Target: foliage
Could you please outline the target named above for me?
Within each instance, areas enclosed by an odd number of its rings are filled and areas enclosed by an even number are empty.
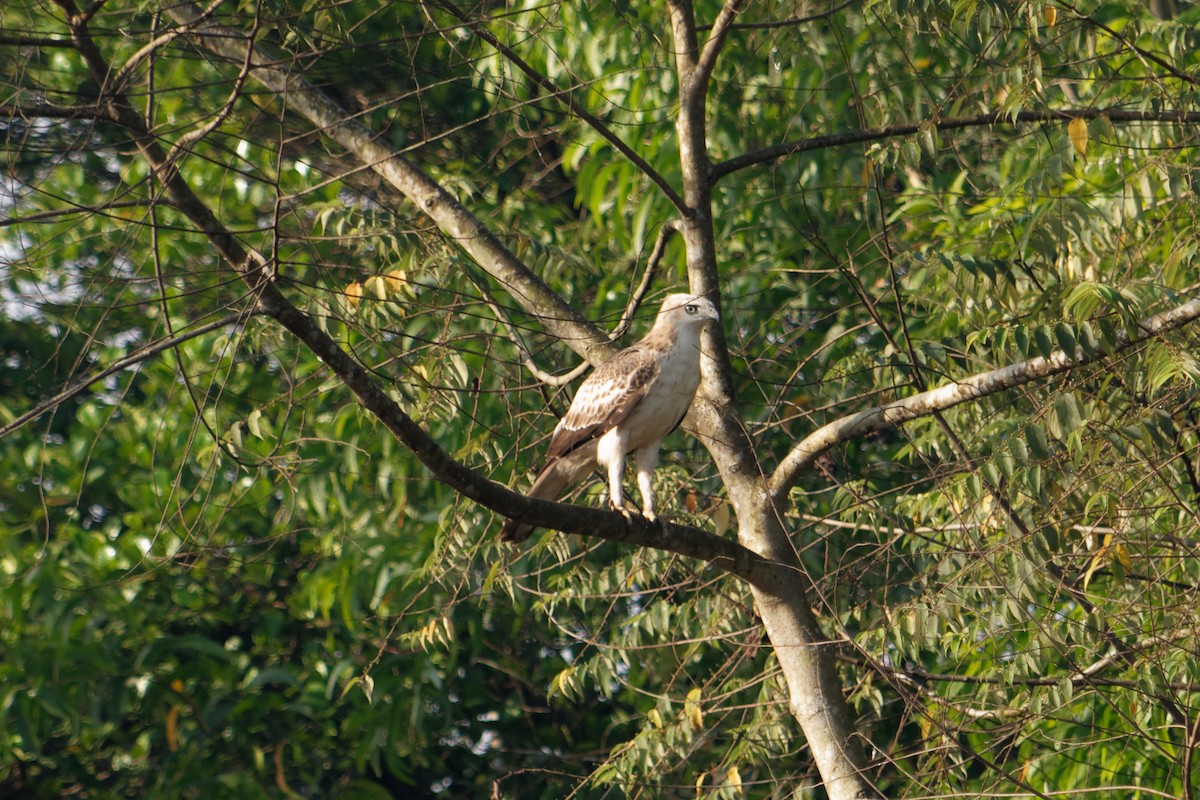
[[[25,1],[0,9],[6,175],[0,209],[1,426],[78,380],[169,336],[177,345],[105,376],[0,439],[0,786],[6,795],[115,797],[470,796],[821,797],[818,777],[746,587],[715,567],[660,553],[543,532],[517,553],[495,541],[495,517],[434,481],[304,348],[255,313],[253,297],[160,186],[122,128],[82,111],[102,89],[67,37],[63,7]],[[818,426],[936,385],[1057,351],[1105,356],[1145,318],[1196,293],[1196,8],[1155,16],[1137,3],[868,2],[786,24],[791,4],[747,5],[718,60],[707,104],[713,164],[789,141],[793,151],[724,172],[713,195],[725,328],[735,358],[740,410],[767,471]],[[872,777],[888,796],[1066,794],[1119,786],[1125,797],[1179,796],[1191,790],[1195,692],[1197,449],[1195,335],[1184,330],[1036,383],[991,395],[830,451],[792,489],[786,518],[873,760]],[[451,191],[553,289],[599,323],[614,327],[662,225],[678,213],[656,183],[579,113],[593,115],[671,186],[679,187],[678,80],[661,4],[525,3],[458,10],[451,4],[277,2],[221,5],[219,19],[254,36]],[[494,479],[521,486],[568,395],[529,376],[522,359],[565,373],[574,357],[449,238],[270,94],[180,37],[141,49],[169,25],[154,4],[113,0],[97,8],[88,28],[164,146],[185,140],[179,170],[242,244],[272,256],[286,294],[364,364],[447,451]],[[736,521],[702,445],[676,433],[657,476],[670,516],[731,536]],[[651,297],[685,280],[683,243],[670,244]],[[706,0],[694,6],[706,29],[721,7]],[[600,486],[586,486],[572,499],[598,505]]]

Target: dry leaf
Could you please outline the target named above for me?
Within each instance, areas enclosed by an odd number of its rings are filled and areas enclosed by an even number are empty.
[[[353,282],[346,287],[345,292],[348,302],[351,308],[357,308],[359,305],[363,296],[363,286],[357,282]]]
[[[1086,153],[1088,144],[1088,129],[1086,121],[1080,117],[1076,117],[1069,122],[1068,129],[1068,135],[1073,146],[1077,154],[1082,157],[1086,157]]]
[[[722,535],[729,530],[731,519],[729,504],[723,501],[718,501],[712,512],[712,516],[716,535]]]
[[[739,771],[736,767],[731,767],[728,772],[728,784],[733,788],[737,790],[742,790],[742,782]]]

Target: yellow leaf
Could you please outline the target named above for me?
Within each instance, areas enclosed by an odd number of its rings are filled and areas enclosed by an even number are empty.
[[[1088,129],[1086,121],[1080,117],[1076,117],[1069,122],[1068,127],[1068,135],[1073,146],[1077,154],[1085,158],[1088,144]]]
[[[728,772],[728,784],[734,788],[734,789],[741,790],[742,786],[742,782],[739,771],[736,767],[731,767]]]
[[[348,302],[351,308],[357,308],[359,305],[363,296],[363,286],[357,282],[353,282],[346,287],[345,292]]]
[[[369,675],[364,674],[361,683],[362,690],[369,704],[373,704],[373,693],[374,683],[373,678]]]
[[[1113,537],[1111,533],[1105,535],[1101,546],[1093,557],[1083,577],[1082,586],[1086,590],[1095,571],[1104,560],[1111,545]]]
[[[1048,27],[1054,27],[1057,19],[1057,11],[1056,7],[1050,6],[1046,6],[1043,13],[1045,21]]]
[[[1132,563],[1131,558],[1127,549],[1122,543],[1117,543],[1113,549],[1113,558],[1118,561],[1127,572],[1132,569]]]
[[[651,709],[647,714],[647,718],[656,729],[661,729],[665,726],[660,712],[656,709]]]
[[[382,301],[387,299],[388,291],[388,286],[386,280],[379,276],[372,276],[367,279],[364,284],[364,291],[372,296],[376,299]]]
[[[393,294],[400,292],[408,281],[406,271],[400,270],[396,270],[390,272],[383,276],[383,280],[385,281],[388,291]]]
[[[714,523],[715,531],[716,535],[722,535],[728,531],[730,527],[731,517],[729,505],[723,501],[718,501],[712,512],[712,519]]]
[[[690,726],[697,731],[703,730],[704,726],[703,717],[703,713],[700,707],[700,703],[702,696],[702,691],[698,686],[689,691],[686,698],[685,707],[685,716]]]
[[[696,789],[697,797],[701,796],[703,790],[703,786],[705,778],[705,773],[701,773],[697,778],[695,783]]]

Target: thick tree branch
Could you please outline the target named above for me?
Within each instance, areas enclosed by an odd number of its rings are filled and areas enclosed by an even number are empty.
[[[1194,299],[1176,307],[1147,318],[1138,324],[1136,334],[1131,336],[1125,329],[1118,332],[1111,352],[1088,355],[1081,350],[1072,355],[1057,349],[1047,357],[1038,357],[979,374],[890,403],[870,408],[824,425],[801,441],[780,463],[770,480],[770,489],[777,502],[782,502],[792,486],[820,455],[840,443],[935,413],[1009,389],[1058,374],[1075,367],[1097,362],[1152,338],[1187,325],[1200,318],[1200,299]]]
[[[383,144],[372,131],[302,78],[277,65],[278,61],[254,48],[249,75],[285,100],[289,108],[303,116],[325,135],[337,142],[409,199],[513,297],[522,307],[542,320],[550,332],[591,363],[599,363],[616,351],[607,336],[552,290],[499,241],[497,237],[447,191],[413,163]],[[207,49],[239,65],[246,57],[247,38],[241,31],[202,20],[202,11],[188,3],[170,6],[166,11],[180,26],[195,26],[192,35]]]
[[[427,467],[437,480],[498,514],[549,529],[658,549],[706,561],[755,585],[778,587],[785,579],[779,566],[733,541],[690,526],[668,523],[658,524],[636,518],[630,523],[617,512],[528,498],[486,478],[454,459],[390,398],[364,367],[319,328],[314,320],[290,304],[271,284],[267,286],[262,298],[264,310],[313,351],[332,370],[356,396],[360,405],[374,416]]]
[[[1022,110],[1013,112],[990,112],[976,115],[909,123],[823,135],[782,143],[743,154],[713,165],[711,172],[713,181],[739,170],[799,153],[912,135],[927,129],[946,131],[976,127],[1009,126],[1025,123],[1068,121],[1077,118],[1087,120],[1105,118],[1113,123],[1171,123],[1191,125],[1200,124],[1200,112],[1170,111],[1139,111],[1109,107],[1097,109]]]

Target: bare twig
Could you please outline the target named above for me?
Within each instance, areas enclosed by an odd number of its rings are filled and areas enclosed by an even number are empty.
[[[242,63],[228,98],[221,108],[207,123],[180,136],[172,146],[167,156],[168,164],[173,164],[183,155],[189,152],[194,145],[215,130],[227,119],[234,109],[237,101],[241,98],[244,86],[249,77],[249,73],[255,51],[257,34],[260,23],[257,5],[250,31],[246,34],[246,49]],[[201,18],[196,24],[207,18],[220,0],[214,0],[213,4],[203,12]]]
[[[671,237],[682,229],[682,220],[669,220],[660,228],[651,254],[647,260],[646,268],[638,287],[632,292],[620,321],[609,335],[610,340],[617,340],[628,331],[636,314],[657,274],[658,268]]]
[[[81,393],[96,383],[112,375],[149,359],[161,353],[214,330],[243,322],[254,315],[255,311],[242,311],[222,317],[198,327],[144,346],[110,364],[98,372],[81,379],[41,402],[9,423],[0,427],[0,438],[22,427]]]
[[[860,0],[846,0],[829,9],[808,15],[789,18],[784,20],[749,23],[734,23],[731,27],[735,30],[773,29],[801,25],[827,18],[854,4]]]
[[[51,209],[17,217],[7,216],[0,216],[0,228],[28,224],[51,221],[67,216],[78,214],[97,215],[106,215],[110,212],[115,210],[135,208],[144,208],[163,201],[156,198],[152,200],[114,201],[95,206],[79,206],[63,209]]]
[[[106,88],[111,91],[124,91],[128,82],[141,63],[165,46],[169,44],[184,33],[186,29],[182,28],[175,28],[153,38],[126,60],[125,64],[113,75]],[[209,18],[223,0],[211,0],[209,6],[203,10],[196,24]]]
[[[678,220],[670,220],[661,227],[641,281],[636,290],[632,293],[619,323],[607,336],[614,342],[627,332],[657,273],[657,269],[671,236],[679,229],[682,223]],[[519,332],[505,311],[482,292],[485,302],[507,331],[508,337],[518,349],[522,364],[538,382],[555,387],[566,385],[581,376],[591,365],[585,360],[566,373],[558,375],[546,372],[538,367],[530,351],[523,343]]]
[[[42,102],[24,102],[19,104],[13,103],[0,103],[0,116],[15,119],[29,120],[41,118],[50,119],[95,119],[105,117],[98,104],[88,104],[69,106],[63,106]]]
[[[51,48],[70,48],[74,45],[70,40],[57,37],[12,35],[0,35],[0,46]]]
[[[665,178],[627,144],[606,124],[588,111],[572,97],[570,90],[561,88],[500,41],[495,35],[477,20],[472,18],[450,0],[430,0],[433,4],[457,18],[478,37],[494,48],[543,89],[547,91],[606,140],[649,178],[680,213],[687,213],[687,207],[678,193]]]
[[[748,167],[796,154],[835,147],[913,135],[927,129],[946,131],[974,127],[1005,126],[1028,123],[1067,121],[1077,118],[1087,120],[1105,118],[1114,123],[1150,122],[1155,123],[1200,124],[1200,112],[1171,111],[1139,111],[1107,107],[1091,109],[1022,110],[1010,112],[990,112],[969,116],[930,120],[818,136],[777,144],[744,154],[713,165],[711,172],[713,180]]]

